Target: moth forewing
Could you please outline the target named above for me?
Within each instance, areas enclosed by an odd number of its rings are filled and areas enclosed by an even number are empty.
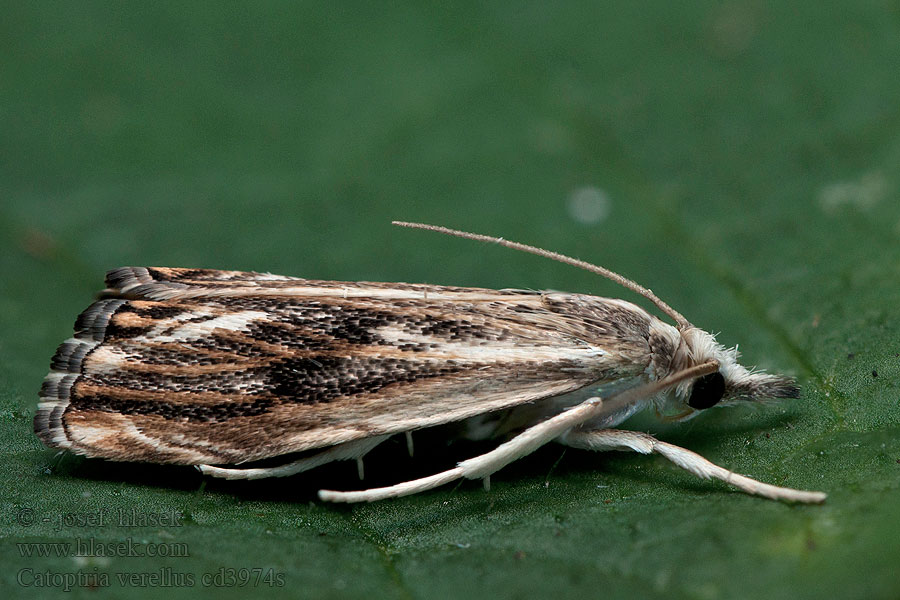
[[[106,297],[88,308],[79,319],[80,329],[58,351],[44,387],[36,427],[45,442],[93,457],[188,464],[234,464],[432,426],[571,392],[584,386],[643,372],[648,345],[641,332],[647,324],[636,321],[626,340],[623,327],[613,331],[582,318],[584,310],[596,315],[625,310],[622,303],[574,295],[529,293],[395,284],[388,294],[343,296],[346,289],[386,291],[386,285],[275,279],[248,273],[166,269],[130,269],[140,286],[117,270],[109,274],[109,296],[120,282],[128,299]],[[236,299],[217,289],[231,277],[245,293]]]
[[[553,438],[572,445],[591,445],[574,432],[608,431],[638,409],[671,405],[692,414],[730,397],[791,396],[796,388],[783,378],[751,373],[736,363],[736,353],[726,350],[643,287],[614,274],[612,278],[653,301],[679,324],[674,328],[628,301],[574,294],[392,283],[323,281],[248,272],[199,269],[125,267],[108,273],[106,291],[76,320],[75,335],[60,346],[43,385],[34,427],[45,444],[87,456],[118,460],[197,465],[208,474],[232,479],[291,475],[334,460],[358,459],[387,437],[447,423],[497,419],[492,434],[522,432],[488,455],[460,463],[460,469],[380,493],[323,493],[326,500],[365,500],[414,493],[457,477],[484,477]],[[300,459],[275,467],[237,467],[243,463],[304,452]],[[586,263],[539,251],[580,267]],[[607,270],[589,265],[593,271],[609,277]],[[532,247],[503,242],[530,252]]]

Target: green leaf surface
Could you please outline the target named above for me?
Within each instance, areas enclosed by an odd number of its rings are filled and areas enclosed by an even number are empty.
[[[0,588],[4,597],[64,594],[69,598],[150,597],[453,598],[457,597],[890,598],[900,597],[900,390],[900,12],[893,2],[771,2],[619,4],[371,4],[18,3],[5,7],[0,26],[0,368],[0,516]],[[644,414],[629,424],[766,482],[829,492],[822,506],[792,506],[738,494],[723,484],[699,480],[657,457],[580,452],[550,445],[494,475],[489,493],[472,481],[407,498],[360,506],[330,506],[314,500],[318,488],[352,489],[426,475],[492,447],[419,437],[413,460],[399,438],[367,456],[365,483],[348,462],[290,479],[250,483],[207,481],[191,469],[57,457],[30,432],[38,389],[56,345],[70,335],[74,319],[101,286],[104,270],[122,265],[165,265],[257,270],[317,278],[567,290],[637,299],[610,283],[552,262],[490,246],[389,227],[392,219],[424,221],[504,236],[591,260],[637,279],[729,346],[739,343],[746,364],[799,377],[802,399],[760,407],[713,410],[683,425],[665,425]],[[109,555],[73,559],[59,544],[118,544]]]

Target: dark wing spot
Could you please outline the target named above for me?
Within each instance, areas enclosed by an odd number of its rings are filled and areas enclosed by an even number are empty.
[[[267,387],[278,397],[305,404],[327,402],[340,397],[349,397],[376,392],[389,385],[454,374],[461,370],[452,360],[438,365],[423,361],[410,361],[399,359],[372,359],[318,355],[314,357],[299,357],[283,359],[266,368]]]
[[[258,398],[248,402],[226,402],[210,405],[201,405],[151,400],[135,399],[99,394],[95,395],[74,397],[70,408],[82,411],[98,411],[118,413],[126,415],[153,415],[160,416],[168,420],[183,420],[195,422],[223,422],[232,418],[256,416],[267,412],[273,403],[272,399]]]

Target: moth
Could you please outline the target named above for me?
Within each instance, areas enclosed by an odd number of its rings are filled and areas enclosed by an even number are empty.
[[[416,493],[464,478],[485,480],[504,466],[552,440],[574,448],[656,453],[702,478],[718,478],[747,493],[785,501],[819,503],[826,494],[774,486],[729,471],[692,452],[642,433],[615,427],[640,410],[651,409],[671,420],[683,421],[713,407],[798,396],[799,389],[791,378],[751,371],[740,365],[736,349],[726,349],[647,289],[607,269],[525,244],[423,224],[394,222],[399,225],[504,245],[592,271],[642,295],[676,323],[672,325],[625,300],[551,291],[501,290],[416,284],[320,281],[262,273],[201,269],[125,267],[109,271],[101,297],[77,317],[74,336],[60,345],[42,387],[33,429],[48,447],[111,460],[195,465],[205,474],[234,480],[292,475],[337,460],[358,460],[370,450],[394,434],[406,434],[412,452],[411,432],[457,422],[467,438],[507,438],[493,450],[435,475],[380,488],[352,491],[320,490],[320,499],[335,502],[370,501]],[[273,465],[247,464],[276,457],[283,462]]]

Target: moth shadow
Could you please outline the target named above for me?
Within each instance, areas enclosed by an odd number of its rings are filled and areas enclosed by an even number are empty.
[[[190,466],[116,462],[63,455],[52,470],[58,475],[103,482],[192,493],[200,492],[229,495],[239,500],[277,502],[318,502],[317,492],[322,489],[346,491],[382,487],[431,475],[453,468],[457,462],[486,453],[497,447],[501,440],[481,442],[455,440],[444,429],[437,427],[416,432],[414,457],[409,455],[403,435],[393,436],[369,452],[364,459],[364,479],[360,480],[356,461],[337,461],[288,477],[251,480],[229,480],[207,476]],[[660,439],[701,453],[733,441],[735,437],[750,435],[752,440],[764,440],[768,430],[789,426],[799,415],[785,412],[751,420],[709,415],[711,418],[679,424],[660,424],[658,420],[637,418],[625,428],[649,432]],[[596,472],[601,460],[606,472],[638,482],[643,478],[624,466],[633,463],[619,452],[599,453],[570,449],[551,443],[533,454],[504,467],[498,482],[537,478],[551,480],[554,474],[561,477]],[[679,485],[692,491],[711,490],[709,482],[692,481],[688,475]],[[271,465],[289,462],[291,458],[282,457],[269,461]],[[634,456],[633,460],[645,460],[649,457]],[[470,482],[480,491],[480,483]]]
[[[792,411],[776,413],[761,413],[757,407],[747,407],[745,415],[753,418],[741,418],[726,411],[701,416],[685,423],[650,423],[644,420],[628,421],[629,428],[649,432],[659,439],[697,451],[707,448],[713,448],[741,436],[745,437],[749,436],[751,440],[768,438],[771,432],[778,429],[792,428],[794,422],[802,415]]]
[[[387,486],[453,468],[458,461],[487,452],[497,446],[495,442],[457,442],[443,435],[420,435],[416,437],[415,456],[409,455],[404,437],[400,435],[390,438],[369,452],[364,459],[364,478],[360,479],[356,461],[348,460],[333,462],[292,476],[267,478],[252,480],[229,480],[204,475],[191,466],[120,462],[86,458],[64,454],[50,464],[41,465],[55,475],[110,484],[124,484],[137,487],[166,489],[182,492],[223,494],[250,501],[293,502],[318,501],[317,492],[322,489],[353,490]],[[254,463],[243,466],[277,465],[292,461],[292,457],[279,457],[263,463]]]

